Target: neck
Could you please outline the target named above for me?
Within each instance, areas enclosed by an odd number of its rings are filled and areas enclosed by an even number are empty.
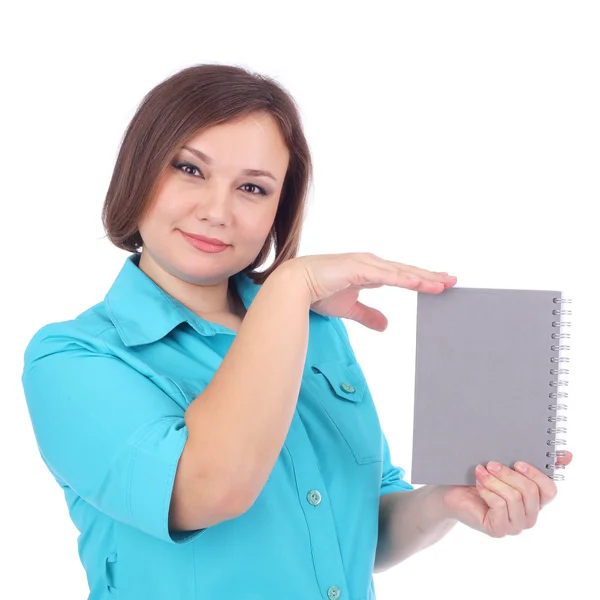
[[[229,278],[216,283],[206,284],[198,284],[190,282],[168,272],[157,264],[147,253],[147,251],[143,251],[139,260],[139,268],[160,287],[166,292],[200,317],[210,321],[219,316],[231,314],[242,316],[245,312],[245,308],[233,284],[230,285]]]

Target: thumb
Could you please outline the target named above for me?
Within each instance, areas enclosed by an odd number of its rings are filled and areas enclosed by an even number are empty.
[[[384,314],[377,309],[367,306],[359,301],[357,301],[349,313],[344,317],[353,320],[371,329],[382,332],[388,327],[388,321]]]

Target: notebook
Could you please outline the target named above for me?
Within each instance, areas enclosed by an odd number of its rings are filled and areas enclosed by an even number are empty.
[[[453,287],[438,294],[417,293],[415,384],[411,483],[417,484],[475,485],[474,467],[494,460],[512,468],[517,460],[528,462],[556,480],[565,478],[557,470],[564,467],[554,461],[558,456],[565,454],[556,447],[565,444],[565,415],[568,379],[564,377],[569,371],[562,365],[570,360],[565,354],[570,348],[563,340],[571,336],[563,330],[571,325],[562,318],[572,312],[562,307],[570,301],[559,291],[470,288]]]

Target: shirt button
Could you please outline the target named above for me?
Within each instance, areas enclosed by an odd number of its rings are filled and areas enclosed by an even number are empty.
[[[339,587],[335,586],[331,586],[328,590],[328,598],[331,600],[337,600],[339,599],[341,595],[341,591]]]
[[[350,383],[344,382],[340,386],[343,391],[350,394],[355,392],[355,388]]]
[[[319,491],[315,490],[312,490],[308,493],[307,498],[309,503],[314,506],[318,506],[321,503],[322,497]]]

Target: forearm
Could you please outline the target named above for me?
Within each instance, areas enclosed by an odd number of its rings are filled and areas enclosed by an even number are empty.
[[[265,281],[247,312],[234,341],[208,386],[190,405],[185,416],[189,439],[204,472],[200,477],[212,482],[215,477],[224,476],[224,489],[230,489],[233,498],[239,498],[241,507],[252,504],[262,489],[276,461],[287,435],[296,406],[307,351],[310,298],[305,282],[283,265]]]
[[[404,560],[414,554],[432,545],[441,539],[453,528],[457,521],[449,516],[442,506],[443,486],[424,486],[407,492],[395,492],[382,496],[380,501],[379,532],[374,571],[381,572]]]

